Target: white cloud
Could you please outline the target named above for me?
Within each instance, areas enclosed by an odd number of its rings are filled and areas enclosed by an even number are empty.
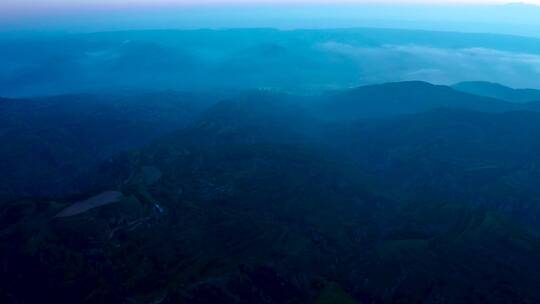
[[[320,48],[340,56],[348,57],[356,63],[361,74],[363,82],[376,82],[414,80],[423,80],[438,83],[449,84],[465,80],[486,80],[521,87],[540,87],[540,54],[517,53],[485,48],[466,48],[460,49],[438,48],[420,45],[389,45],[374,48],[366,47],[358,47],[331,41],[320,45]]]

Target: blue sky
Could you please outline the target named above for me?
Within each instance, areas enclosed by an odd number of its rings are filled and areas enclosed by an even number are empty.
[[[338,0],[334,1],[326,0],[2,0],[0,3],[0,12],[7,13],[11,13],[15,12],[22,13],[30,11],[43,10],[80,9],[90,7],[112,8],[117,7],[150,6],[169,6],[220,5],[227,4],[236,5],[241,4],[245,5],[268,4],[319,4],[323,3],[330,4],[379,4],[383,3],[400,4],[430,4],[434,5],[449,4],[496,4],[507,3],[510,1],[502,0],[376,0]],[[540,4],[540,0],[524,0],[519,3]]]

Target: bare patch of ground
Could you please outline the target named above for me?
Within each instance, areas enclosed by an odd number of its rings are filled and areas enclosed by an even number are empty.
[[[118,191],[107,191],[102,193],[82,201],[75,202],[70,206],[66,208],[56,215],[56,217],[67,217],[77,215],[98,207],[118,202],[123,198],[123,194]]]

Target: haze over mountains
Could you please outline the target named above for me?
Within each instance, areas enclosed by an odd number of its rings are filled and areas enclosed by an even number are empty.
[[[176,0],[154,1],[143,0],[133,1],[124,0],[96,1],[77,0],[73,1],[53,0],[30,1],[26,0],[4,0],[0,5],[0,31],[24,30],[74,32],[94,32],[151,29],[194,29],[209,28],[220,29],[243,28],[314,29],[369,27],[411,29],[420,30],[508,34],[524,36],[539,37],[537,29],[540,25],[538,18],[540,11],[539,2],[535,0],[517,2],[493,0],[487,1],[471,1],[467,0],[447,1],[432,0],[414,1],[375,1],[353,0],[332,1],[280,0],[276,1],[254,0],[194,1]]]
[[[347,28],[330,28],[322,21],[309,29],[265,28],[103,31],[79,34],[73,21],[73,33],[49,32],[53,22],[41,32],[0,32],[0,303],[183,303],[187,304],[420,303],[540,303],[540,255],[540,38],[492,33],[465,33],[470,20],[454,11],[434,10],[438,14],[411,19],[421,24],[433,24],[443,15],[459,23],[461,32],[357,27],[346,19]],[[480,29],[500,20],[512,21],[508,32],[523,33],[513,19],[493,13],[478,20]],[[534,5],[522,17],[522,26],[537,24]],[[230,25],[235,16],[226,9],[217,13],[229,18],[212,20]],[[135,25],[131,16],[121,14],[124,29]],[[318,15],[297,7],[309,21]],[[375,6],[363,14],[379,18]],[[524,5],[510,5],[514,13],[524,11]],[[404,20],[393,5],[384,14],[395,14]],[[280,10],[270,10],[265,18],[273,19]],[[440,20],[443,30],[453,26],[451,22]],[[192,18],[181,21],[198,27]],[[165,13],[158,21],[169,24]],[[92,28],[84,17],[78,22]],[[479,13],[472,6],[469,17]],[[326,6],[308,6],[315,11]]]
[[[537,75],[540,68],[540,40],[533,38],[480,34],[373,29],[309,30],[283,31],[267,29],[160,31],[136,31],[87,34],[27,35],[0,35],[0,95],[6,97],[18,97],[127,90],[174,90],[239,89],[261,88],[306,94],[327,90],[348,88],[360,85],[398,81],[421,80],[439,84],[451,85],[461,81],[485,80],[515,87],[540,88]]]
[[[465,92],[482,96],[490,97],[520,103],[527,102],[540,101],[540,90],[530,89],[515,89],[501,85],[501,84],[486,82],[477,81],[475,82],[462,82],[454,85],[453,88]]]

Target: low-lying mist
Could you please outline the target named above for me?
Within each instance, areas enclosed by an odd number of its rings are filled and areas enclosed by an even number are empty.
[[[0,95],[9,97],[80,92],[111,91],[121,89],[154,90],[158,89],[191,90],[261,88],[300,93],[309,93],[391,81],[420,80],[440,84],[451,84],[462,81],[477,80],[496,82],[516,87],[540,87],[540,80],[537,76],[540,71],[540,39],[494,35],[371,29],[282,31],[266,29],[240,30],[148,31],[114,32],[93,34],[33,35],[5,36],[0,41]]]

